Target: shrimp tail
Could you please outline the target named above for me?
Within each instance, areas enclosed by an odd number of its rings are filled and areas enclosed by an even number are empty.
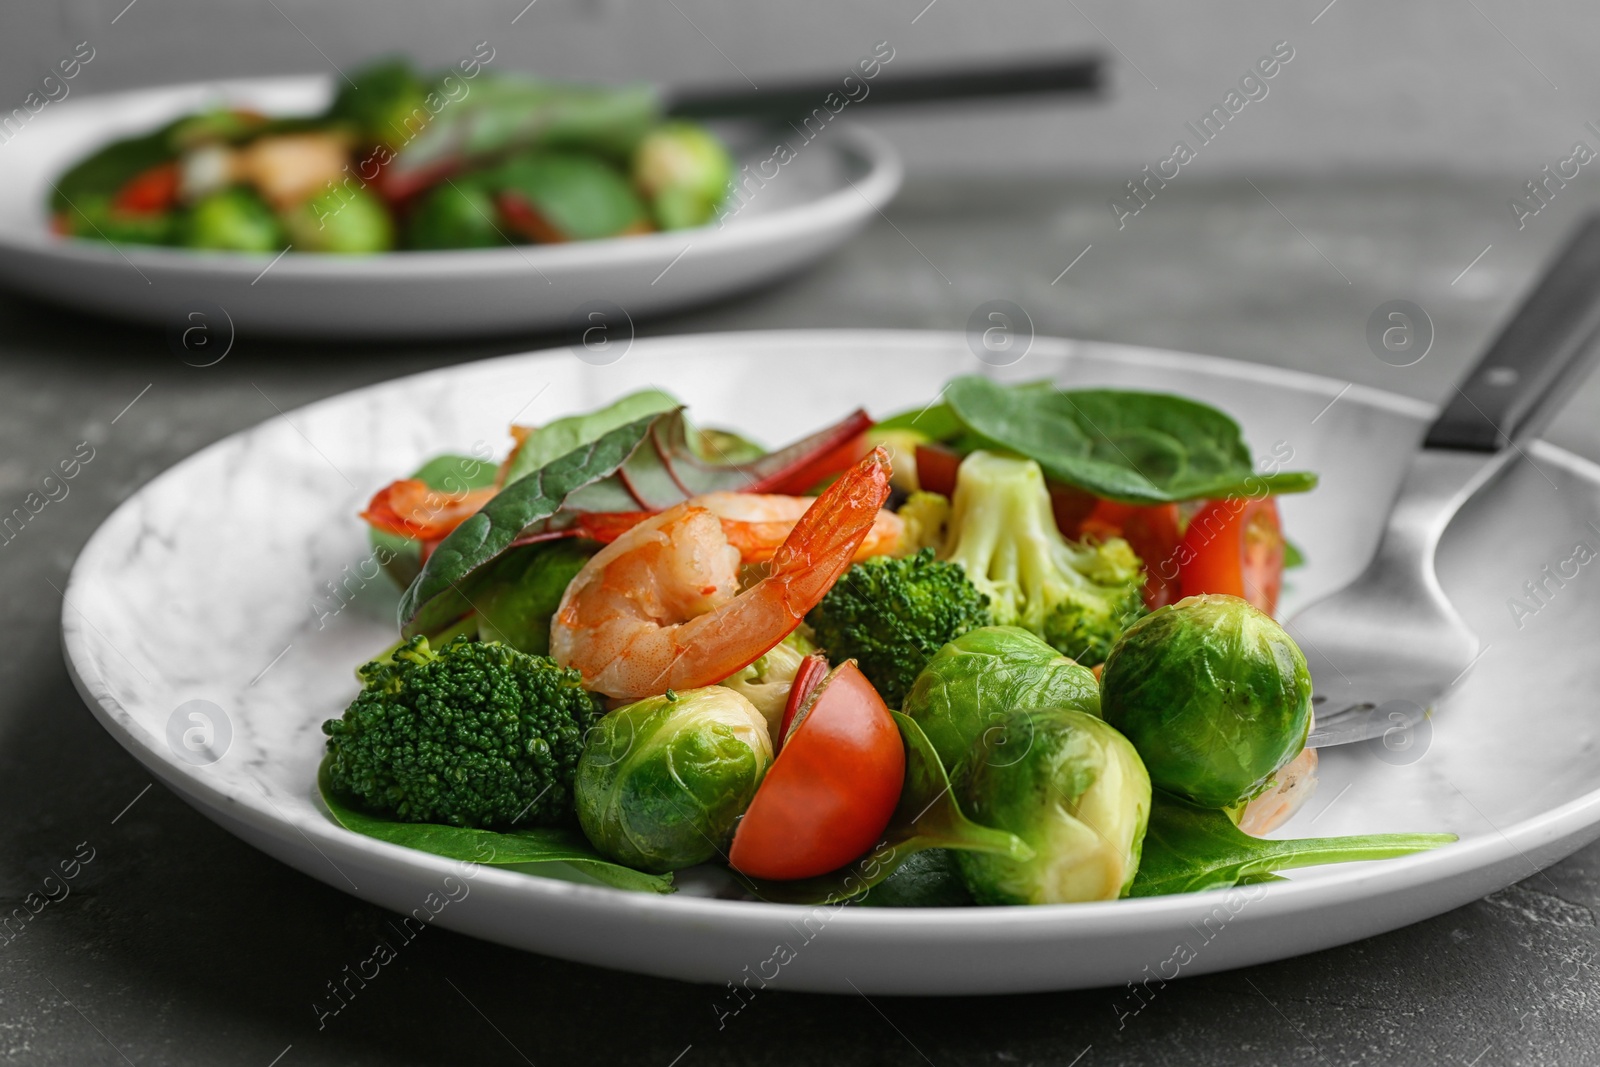
[[[804,514],[772,557],[768,579],[782,590],[784,604],[797,624],[822,598],[850,566],[858,548],[872,530],[877,513],[889,496],[891,465],[887,448],[879,446],[831,485]]]

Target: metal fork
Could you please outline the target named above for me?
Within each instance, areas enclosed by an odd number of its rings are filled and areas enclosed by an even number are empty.
[[[1414,727],[1469,672],[1479,655],[1479,640],[1444,594],[1435,571],[1435,553],[1442,534],[1465,501],[1487,486],[1544,426],[1594,365],[1600,337],[1600,216],[1586,219],[1427,431],[1396,495],[1374,558],[1352,583],[1297,613],[1285,626],[1306,655],[1313,679],[1315,727],[1307,743],[1315,748],[1351,743]]]

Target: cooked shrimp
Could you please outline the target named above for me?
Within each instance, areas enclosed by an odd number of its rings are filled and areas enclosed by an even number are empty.
[[[639,522],[594,556],[570,583],[552,622],[551,655],[562,665],[578,669],[587,688],[613,697],[642,697],[712,684],[742,669],[772,648],[797,626],[848,567],[888,494],[890,463],[881,447],[840,478],[798,520],[772,556],[768,576],[738,593],[739,549],[729,543],[719,517],[691,500]]]
[[[266,200],[281,209],[308,199],[343,180],[349,163],[349,144],[344,136],[326,130],[263,137],[234,152],[231,170],[233,179],[252,183]]]
[[[1317,783],[1316,773],[1318,764],[1317,749],[1307,747],[1277,773],[1275,782],[1270,790],[1245,804],[1238,821],[1239,829],[1254,836],[1261,836],[1281,826],[1297,813],[1315,790]]]
[[[814,505],[819,498],[770,494],[757,494],[722,491],[705,494],[692,499],[690,503],[707,509],[722,519],[723,532],[730,544],[739,549],[743,564],[763,562],[771,558],[802,516]],[[873,556],[891,554],[899,550],[905,526],[897,514],[880,508],[867,534],[856,551],[854,559],[858,561]]]

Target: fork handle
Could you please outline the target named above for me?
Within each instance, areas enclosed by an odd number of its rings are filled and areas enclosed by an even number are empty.
[[[1423,442],[1423,448],[1492,453],[1538,434],[1594,365],[1600,353],[1600,214],[1590,215],[1552,263],[1431,426]]]

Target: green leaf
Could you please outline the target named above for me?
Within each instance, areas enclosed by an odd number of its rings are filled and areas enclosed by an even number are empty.
[[[944,392],[951,411],[980,444],[1017,453],[1037,461],[1049,477],[1112,500],[1144,505],[1188,500],[1308,491],[1316,485],[1316,476],[1306,471],[1257,474],[1237,423],[1220,411],[1199,402],[1166,394],[1100,390],[1065,391],[1031,386],[1008,388],[981,376],[953,379]]]
[[[447,454],[431,458],[409,477],[421,481],[433,490],[453,494],[493,486],[497,475],[497,464],[476,457]],[[375,552],[382,548],[389,561],[382,566],[403,590],[421,571],[421,547],[419,541],[373,527],[369,531],[369,540]]]
[[[1306,560],[1303,551],[1293,542],[1284,537],[1284,552],[1283,569],[1287,570],[1305,566]]]
[[[626,395],[606,407],[591,413],[560,418],[532,431],[517,450],[507,470],[505,481],[508,485],[609,432],[641,418],[671,411],[682,406],[677,399],[658,389],[645,389]]]
[[[673,892],[672,875],[653,875],[607,861],[592,847],[578,828],[544,827],[501,832],[428,823],[404,822],[364,812],[330,788],[326,759],[318,770],[318,790],[337,823],[355,833],[455,860],[522,869],[531,864],[564,863],[601,882],[622,889],[663,893]]]
[[[1033,850],[1014,834],[976,824],[961,812],[939,757],[915,720],[892,711],[906,749],[906,772],[900,800],[880,843],[860,859],[836,871],[810,879],[778,882],[736,876],[759,898],[776,903],[816,905],[836,903],[856,897],[886,879],[904,860],[925,849],[948,849],[990,852],[1009,856],[1020,861],[1032,858]]]
[[[1224,812],[1200,808],[1156,790],[1139,869],[1129,895],[1134,897],[1193,892],[1272,880],[1276,871],[1340,862],[1382,860],[1424,851],[1458,840],[1454,834],[1405,833],[1287,840],[1271,840],[1252,837],[1239,830]]]

